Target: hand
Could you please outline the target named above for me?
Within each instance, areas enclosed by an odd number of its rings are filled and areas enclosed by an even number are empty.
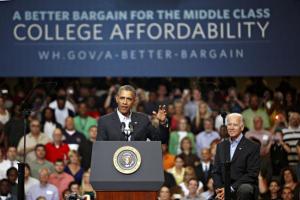
[[[162,124],[166,123],[167,115],[166,109],[166,105],[161,106],[160,104],[159,107],[159,108],[157,112],[153,111],[152,114],[153,112],[153,117],[159,120],[160,123]]]
[[[220,188],[216,189],[216,195],[217,193],[216,199],[220,200],[224,200],[225,199],[224,192],[225,194],[224,189],[225,188]]]

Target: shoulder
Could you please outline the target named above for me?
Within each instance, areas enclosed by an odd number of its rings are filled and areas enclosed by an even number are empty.
[[[106,121],[112,119],[113,115],[117,114],[114,112],[111,113],[107,114],[101,117],[100,117],[99,121]]]
[[[134,112],[131,114],[135,115],[141,119],[148,120],[149,120],[149,116],[147,114],[139,112]]]
[[[260,149],[260,145],[247,138],[244,136],[243,135],[243,139],[244,141],[246,146],[252,149]]]

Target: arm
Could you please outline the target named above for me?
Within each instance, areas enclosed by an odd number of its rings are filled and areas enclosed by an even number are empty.
[[[247,160],[246,161],[246,173],[232,185],[232,186],[236,192],[237,189],[240,184],[244,183],[248,183],[252,184],[256,183],[257,178],[259,173],[260,165],[260,149],[259,145],[255,144],[252,148],[252,150]]]
[[[215,160],[212,171],[212,175],[214,184],[214,189],[224,188],[224,184],[222,180],[222,165],[220,155],[221,152],[220,149],[221,144],[218,144],[217,147],[215,158]]]
[[[96,140],[99,141],[103,141],[108,140],[108,133],[107,133],[103,118],[100,118],[98,122],[97,135],[97,136]]]

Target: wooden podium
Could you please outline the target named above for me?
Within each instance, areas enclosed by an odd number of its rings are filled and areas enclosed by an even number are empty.
[[[148,142],[142,141],[98,141],[93,144],[90,181],[93,187],[97,192],[97,200],[157,200],[157,193],[164,181],[164,176],[162,166],[162,159],[161,142],[155,141]],[[124,174],[117,170],[114,163],[114,156],[115,152],[119,151],[121,147],[128,147],[128,146],[136,149],[139,153],[141,157],[141,164],[137,171],[130,174]]]

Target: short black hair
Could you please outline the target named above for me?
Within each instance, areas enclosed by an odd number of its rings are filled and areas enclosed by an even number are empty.
[[[12,171],[16,171],[14,172],[18,173],[18,171],[15,167],[11,167],[7,170],[6,175],[8,176]]]
[[[46,148],[44,144],[38,144],[36,145],[34,150],[36,151],[39,147],[42,147],[45,151],[46,149]]]

